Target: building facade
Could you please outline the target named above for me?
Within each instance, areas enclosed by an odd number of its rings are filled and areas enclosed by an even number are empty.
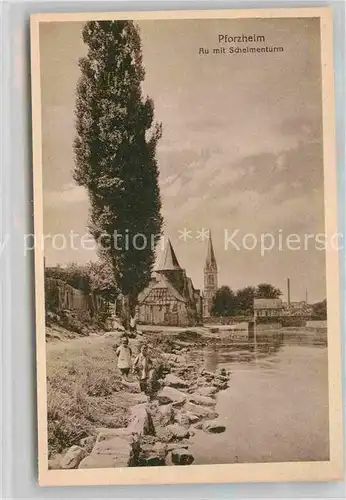
[[[213,300],[216,294],[218,287],[218,270],[212,241],[211,232],[208,241],[208,246],[206,260],[204,268],[204,280],[203,303],[203,317],[208,319],[211,315]]]
[[[168,240],[163,263],[158,270],[154,272],[151,281],[146,289],[141,292],[138,297],[138,322],[143,324],[177,326],[192,326],[200,323],[202,316],[202,301],[200,290],[195,289],[191,280],[180,266],[170,240]]]
[[[254,314],[255,318],[260,317],[276,317],[283,316],[284,310],[284,306],[281,299],[277,299],[255,298],[254,301]]]

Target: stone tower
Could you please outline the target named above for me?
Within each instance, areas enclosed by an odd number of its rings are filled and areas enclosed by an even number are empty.
[[[203,316],[207,318],[210,317],[211,313],[212,303],[218,288],[218,271],[214,251],[212,241],[211,233],[209,230],[209,235],[207,255],[204,270],[204,283],[203,306]]]

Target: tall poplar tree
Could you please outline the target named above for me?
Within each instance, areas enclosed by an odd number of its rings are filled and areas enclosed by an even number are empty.
[[[161,124],[154,123],[154,106],[151,99],[143,97],[141,87],[145,74],[143,65],[139,30],[132,21],[92,21],[85,24],[82,32],[83,40],[88,48],[86,57],[81,58],[79,64],[81,75],[77,86],[76,107],[76,125],[77,133],[74,144],[75,158],[74,180],[87,189],[90,201],[90,213],[89,230],[98,243],[100,256],[111,263],[117,285],[124,296],[126,305],[125,324],[136,303],[138,293],[148,284],[155,259],[155,245],[151,245],[161,234],[163,221],[160,213],[161,203],[158,181],[158,167],[156,159],[156,147],[162,131]]]

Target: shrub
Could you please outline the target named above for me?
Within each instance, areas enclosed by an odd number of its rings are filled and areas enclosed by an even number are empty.
[[[50,278],[59,279],[65,282],[74,288],[89,293],[91,288],[90,287],[90,278],[88,270],[86,266],[80,266],[75,263],[70,263],[67,267],[63,268],[59,267],[47,267],[45,270],[45,277]]]
[[[160,352],[172,353],[173,350],[175,346],[174,339],[168,336],[162,337],[163,336],[158,336],[156,337],[152,337],[150,340],[151,348],[156,349]]]

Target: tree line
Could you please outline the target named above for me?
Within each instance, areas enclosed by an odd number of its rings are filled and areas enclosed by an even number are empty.
[[[254,312],[253,306],[255,298],[277,299],[282,296],[281,290],[268,283],[261,283],[256,287],[250,286],[234,291],[228,286],[223,286],[217,290],[217,292],[214,298],[211,312],[212,316],[224,317],[233,316],[252,316]],[[315,320],[327,320],[327,301],[325,298],[324,300],[311,305],[311,318]]]
[[[324,300],[316,303],[312,305],[313,313],[313,319],[320,320],[327,320],[327,301],[325,298]]]
[[[232,316],[253,315],[253,304],[254,298],[263,298],[274,299],[279,298],[282,294],[281,290],[270,284],[266,283],[261,283],[256,287],[250,286],[234,291],[228,286],[223,286],[217,290],[217,292],[214,298],[211,313],[215,316]]]
[[[114,274],[112,268],[105,261],[91,261],[84,265],[79,265],[73,262],[64,267],[47,267],[44,275],[48,278],[60,279],[71,286],[86,293],[95,292],[105,300],[110,303],[114,303],[120,293],[119,287],[116,283]],[[281,290],[270,284],[262,283],[256,287],[250,286],[234,291],[229,286],[223,286],[219,288],[213,301],[212,310],[212,315],[220,317],[237,316],[246,316],[253,315],[253,302],[255,298],[266,298],[273,299],[280,298],[282,294]],[[312,305],[312,318],[318,320],[327,320],[327,300],[325,299]]]

